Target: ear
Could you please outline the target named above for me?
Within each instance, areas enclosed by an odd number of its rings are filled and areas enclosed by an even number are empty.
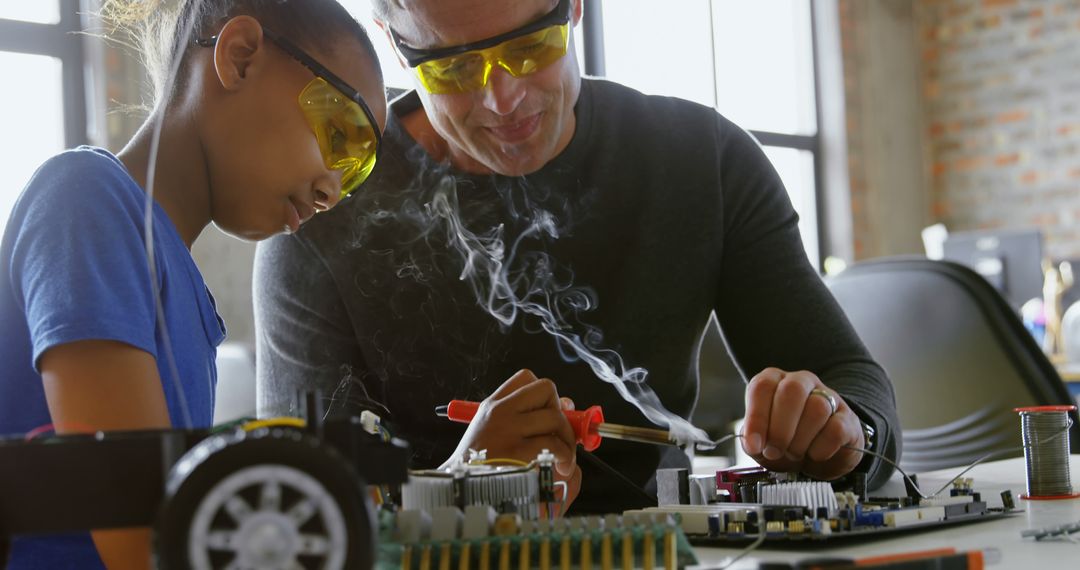
[[[403,69],[407,69],[407,64],[399,52],[394,44],[394,42],[390,32],[390,27],[388,23],[382,20],[376,18],[374,21],[377,26],[382,30],[387,40],[390,44],[393,52],[400,65]]]
[[[265,52],[264,36],[261,24],[255,19],[249,16],[238,16],[231,19],[222,27],[215,45],[214,58],[215,70],[219,81],[226,90],[237,90],[252,68],[258,63]]]
[[[587,0],[573,0],[575,4],[573,11],[572,18],[572,27],[576,27],[580,22],[582,17],[583,11],[583,2]]]

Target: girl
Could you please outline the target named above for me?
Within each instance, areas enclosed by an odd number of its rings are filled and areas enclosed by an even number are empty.
[[[57,432],[207,427],[212,419],[216,347],[224,338],[224,328],[189,249],[209,222],[240,238],[256,240],[295,230],[316,212],[327,210],[364,181],[374,165],[386,112],[381,73],[372,45],[360,25],[334,0],[182,0],[167,9],[147,1],[109,2],[106,13],[124,16],[139,15],[156,92],[154,111],[133,139],[115,156],[100,148],[80,147],[49,159],[34,175],[16,204],[0,244],[0,360],[7,373],[0,378],[0,434],[23,434],[52,423]],[[145,568],[151,559],[148,529],[15,538],[9,568]]]

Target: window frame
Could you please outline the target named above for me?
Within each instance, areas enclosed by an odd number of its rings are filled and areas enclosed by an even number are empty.
[[[822,64],[820,44],[821,27],[818,2],[805,0],[811,3],[810,14],[814,110],[817,125],[813,135],[792,134],[748,129],[750,133],[764,146],[811,152],[814,169],[814,193],[817,251],[816,269],[823,272],[825,259],[834,253],[830,245],[828,221],[825,216],[828,204],[824,189],[832,181],[824,176],[828,165],[823,151],[822,132],[825,127],[822,109],[822,82],[820,77]],[[602,8],[603,0],[585,0],[582,20],[584,43],[585,74],[593,76],[605,76],[605,62]]]
[[[60,21],[54,24],[47,24],[5,19],[0,19],[0,51],[55,57],[61,61],[64,116],[64,133],[65,147],[69,148],[88,143],[88,127],[85,64],[85,52],[80,0],[51,0],[59,3]]]

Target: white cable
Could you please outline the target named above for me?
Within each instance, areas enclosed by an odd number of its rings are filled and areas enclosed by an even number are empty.
[[[761,506],[754,509],[757,514],[758,526],[758,535],[755,541],[747,546],[737,554],[719,565],[716,570],[724,570],[731,567],[746,556],[762,545],[766,537],[766,524],[764,516],[764,510]]]
[[[164,121],[175,80],[192,36],[196,18],[189,18],[183,29],[179,31],[181,40],[175,43],[178,47],[164,84],[160,104],[160,111],[150,118],[154,123],[148,160],[144,225],[144,241],[149,271],[150,284],[154,300],[158,330],[162,337],[163,350],[177,397],[184,429],[192,429],[193,423],[188,402],[181,381],[165,319],[165,313],[156,277],[156,262],[154,252],[153,217],[153,197],[157,158]],[[205,0],[187,0],[193,4],[191,10],[193,14],[200,14],[201,3]],[[183,14],[182,6],[179,13]]]

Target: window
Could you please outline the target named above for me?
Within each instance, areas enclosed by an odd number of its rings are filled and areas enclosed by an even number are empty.
[[[0,170],[0,216],[5,222],[16,199],[36,168],[48,158],[65,148],[64,134],[61,60],[53,57],[0,51],[0,67],[9,78],[16,77],[24,89],[0,89],[0,124],[4,124],[3,135],[0,139],[0,156],[4,157],[5,167]],[[32,94],[27,92],[26,86],[33,86]]]
[[[0,169],[0,232],[6,223],[11,207],[37,167],[49,157],[63,150],[86,142],[86,109],[83,65],[82,36],[72,33],[81,29],[78,13],[79,0],[38,0],[33,2],[3,2],[0,6],[0,69],[12,83],[0,92],[0,124],[4,125],[0,139],[0,154],[3,158],[5,168]]]
[[[0,2],[0,19],[4,19],[47,24],[56,24],[60,22],[59,3],[55,0],[17,1]]]
[[[375,24],[372,7],[370,0],[339,0],[342,5],[361,23],[367,32],[376,50],[384,76],[385,87],[400,89],[411,89],[413,84],[410,74],[400,63],[397,55],[385,33]]]
[[[809,0],[684,0],[677,3],[658,3],[653,0],[620,0],[602,3],[605,76],[646,93],[675,96],[716,108],[720,113],[755,134],[783,181],[800,218],[800,229],[809,259],[816,266],[820,265],[817,201],[818,145],[811,12]]]

